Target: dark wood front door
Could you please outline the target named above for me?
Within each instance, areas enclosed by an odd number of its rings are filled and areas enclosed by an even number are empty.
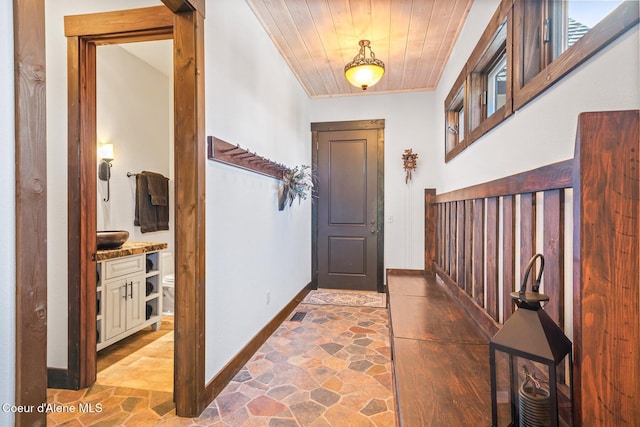
[[[344,122],[314,133],[316,156],[317,192],[317,258],[318,288],[380,291],[382,283],[378,273],[381,266],[382,218],[379,181],[381,175],[379,154],[382,131],[379,121],[369,122]],[[372,127],[370,123],[376,123],[379,127]]]

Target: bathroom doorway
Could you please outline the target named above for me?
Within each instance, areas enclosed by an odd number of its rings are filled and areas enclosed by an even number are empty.
[[[124,246],[112,251],[101,252],[97,262],[97,366],[96,385],[113,386],[172,394],[174,357],[173,284],[174,221],[173,134],[173,39],[101,45],[96,46],[96,131],[98,147],[98,168],[96,216],[97,230],[124,230],[130,234]],[[135,226],[138,196],[143,197],[148,190],[146,178],[149,174],[143,171],[151,171],[167,187],[162,189],[162,208],[166,215],[166,227],[151,231],[148,216]],[[124,275],[114,274],[111,269],[137,259],[151,263],[144,271],[142,262],[137,271]],[[102,147],[108,148],[108,160],[101,160]],[[132,255],[131,251],[140,249],[146,252]]]
[[[97,175],[96,170],[97,148],[96,115],[96,46],[118,43],[173,39],[175,116],[174,121],[174,162],[173,171],[175,182],[175,280],[176,284],[174,390],[176,412],[180,417],[198,416],[206,406],[204,375],[204,259],[204,183],[204,88],[203,63],[204,25],[203,6],[184,0],[166,2],[168,7],[162,6],[64,17],[67,38],[68,88],[68,281],[69,314],[68,369],[49,369],[49,386],[63,388],[83,388],[92,385],[96,378],[96,221]]]

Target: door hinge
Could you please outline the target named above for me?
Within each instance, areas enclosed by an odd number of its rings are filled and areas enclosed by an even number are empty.
[[[487,91],[483,91],[482,93],[481,100],[481,104],[483,105],[487,105]]]

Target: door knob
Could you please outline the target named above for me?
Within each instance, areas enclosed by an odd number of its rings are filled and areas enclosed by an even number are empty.
[[[370,231],[372,234],[376,233],[377,230],[375,228],[371,228]]]

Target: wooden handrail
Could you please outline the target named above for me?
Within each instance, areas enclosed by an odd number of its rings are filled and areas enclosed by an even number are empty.
[[[503,178],[480,184],[436,195],[436,203],[492,197],[497,197],[512,194],[517,194],[555,189],[568,188],[572,187],[573,183],[573,159],[569,159],[542,167]]]

